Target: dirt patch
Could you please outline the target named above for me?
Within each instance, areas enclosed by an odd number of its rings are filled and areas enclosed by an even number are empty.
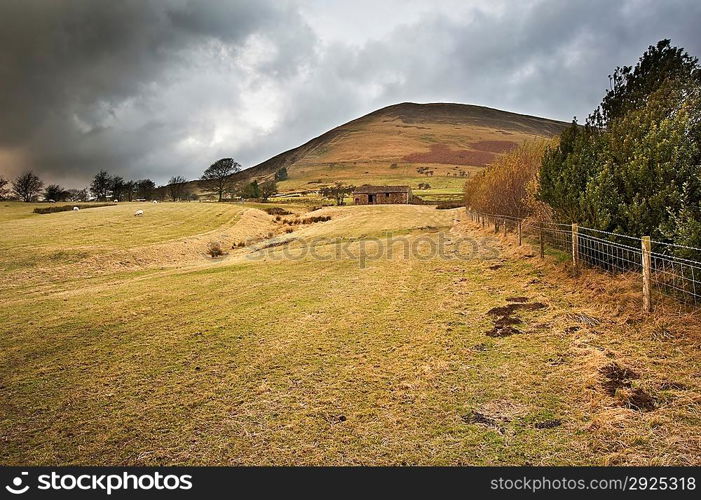
[[[682,391],[690,389],[687,385],[681,383],[668,381],[665,381],[658,384],[658,390],[677,390]]]
[[[532,311],[546,308],[547,306],[540,302],[535,302],[533,303],[512,303],[505,306],[497,307],[490,309],[486,314],[493,316],[499,316],[503,317],[512,315],[518,310]]]
[[[512,326],[504,326],[500,327],[495,324],[494,328],[486,332],[486,335],[490,337],[499,338],[508,337],[514,335],[522,334],[523,332]]]
[[[654,411],[657,407],[657,403],[653,397],[642,389],[636,387],[623,397],[622,400],[623,405],[628,408],[640,411]]]
[[[487,267],[490,270],[497,270],[502,268],[504,266],[499,264],[498,264]]]
[[[520,310],[526,310],[531,311],[546,308],[545,304],[538,302],[533,303],[518,302],[512,303],[505,306],[497,307],[491,309],[486,313],[491,316],[496,316],[493,328],[485,333],[487,336],[499,338],[505,337],[523,333],[512,325],[522,324],[522,320],[514,315],[515,311]]]
[[[460,165],[484,166],[490,163],[494,160],[495,154],[489,151],[484,151],[461,149],[453,150],[446,144],[432,144],[429,152],[419,152],[408,154],[401,159],[404,161],[414,163],[432,163]]]
[[[563,422],[559,419],[549,419],[551,420],[547,420],[540,422],[536,422],[533,426],[537,429],[549,429],[557,427],[561,425],[562,423]]]
[[[631,388],[631,380],[639,378],[639,375],[630,369],[623,367],[614,362],[601,368],[599,371],[606,379],[603,384],[604,389],[610,396],[614,396],[619,388]]]
[[[623,407],[640,411],[651,411],[657,409],[657,403],[654,397],[640,388],[631,388],[631,381],[639,378],[639,375],[630,369],[619,365],[614,362],[601,368],[600,372],[606,379],[603,385],[605,391],[611,396],[615,396]]]
[[[477,411],[472,411],[471,413],[461,416],[462,421],[467,424],[476,424],[485,426],[497,430],[498,432],[502,432],[501,424],[511,421],[507,417],[496,418]]]

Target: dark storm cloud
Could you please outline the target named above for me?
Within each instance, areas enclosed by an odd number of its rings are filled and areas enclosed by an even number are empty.
[[[100,167],[127,177],[151,176],[161,182],[178,173],[193,179],[218,156],[234,156],[247,167],[339,124],[384,105],[408,100],[466,102],[566,120],[577,114],[582,119],[599,101],[614,66],[633,63],[648,45],[667,37],[696,55],[701,54],[701,37],[698,33],[701,5],[694,1],[588,1],[490,2],[487,9],[476,4],[408,1],[391,3],[382,11],[398,13],[395,17],[373,15],[375,2],[354,1],[355,19],[348,17],[348,4],[301,0],[297,2],[263,1],[2,1],[0,8],[0,175],[11,175],[30,167],[51,180],[81,185]]]

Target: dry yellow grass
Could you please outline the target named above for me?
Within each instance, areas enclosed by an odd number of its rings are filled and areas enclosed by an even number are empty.
[[[196,210],[232,210],[228,223],[164,241],[156,234],[149,238],[167,258],[124,270],[108,267],[103,274],[81,278],[78,267],[66,269],[62,280],[47,284],[16,276],[0,284],[8,292],[0,305],[0,463],[7,464],[659,464],[699,464],[699,332],[683,327],[683,320],[641,318],[624,302],[615,310],[607,297],[597,298],[603,277],[571,278],[551,262],[540,263],[526,247],[518,249],[459,220],[463,211],[414,206],[339,207],[312,212],[333,217],[328,222],[290,227],[254,208],[204,204]],[[502,338],[486,336],[496,320],[489,311],[519,297],[546,308],[516,311],[520,333]],[[606,394],[601,368],[614,360],[640,376],[613,396]],[[202,255],[207,242],[215,236],[230,245],[245,234],[257,240],[271,232],[276,236],[213,260]],[[426,255],[441,240],[450,252],[467,236],[477,243],[478,251],[462,259]],[[644,412],[624,407],[627,389],[642,388],[654,397],[657,409]],[[88,235],[101,242],[111,225],[97,222]],[[194,242],[172,263],[169,245],[180,248],[184,237]],[[319,241],[315,257],[289,251]],[[397,251],[387,257],[387,238],[393,235]],[[12,222],[30,229],[36,219],[28,217]],[[600,321],[594,326],[581,323],[581,313]],[[405,256],[401,250],[405,240],[418,251]],[[150,243],[111,251],[137,251],[154,245]],[[335,240],[347,242],[347,252],[337,253]],[[178,204],[162,204],[163,212],[182,210]],[[39,262],[34,271],[42,273],[53,265]],[[358,259],[362,247],[377,258]]]

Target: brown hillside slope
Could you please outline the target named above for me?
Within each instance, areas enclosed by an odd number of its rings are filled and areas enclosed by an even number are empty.
[[[425,181],[427,176],[418,172],[416,168],[425,167],[433,171],[429,181],[433,187],[442,188],[458,187],[464,180],[462,176],[489,163],[498,154],[509,150],[528,138],[539,137],[551,137],[560,133],[567,124],[563,122],[502,111],[485,107],[450,103],[417,104],[413,103],[403,103],[383,108],[335,128],[298,147],[277,155],[238,174],[236,180],[264,179],[272,177],[279,168],[286,167],[290,178],[279,185],[281,191],[310,189],[339,180],[355,184],[370,183],[405,183],[414,186]]]

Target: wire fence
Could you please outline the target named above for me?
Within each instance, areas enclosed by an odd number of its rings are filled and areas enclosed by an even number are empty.
[[[542,257],[546,248],[558,250],[569,255],[576,266],[585,265],[598,268],[611,273],[634,273],[643,275],[643,296],[647,295],[647,304],[649,309],[649,290],[654,289],[694,305],[701,305],[701,249],[641,238],[573,225],[554,223],[539,223],[522,218],[493,214],[489,214],[468,210],[470,217],[484,227],[493,227],[495,232],[505,234],[509,232],[518,233],[519,244],[523,236],[539,243]]]

